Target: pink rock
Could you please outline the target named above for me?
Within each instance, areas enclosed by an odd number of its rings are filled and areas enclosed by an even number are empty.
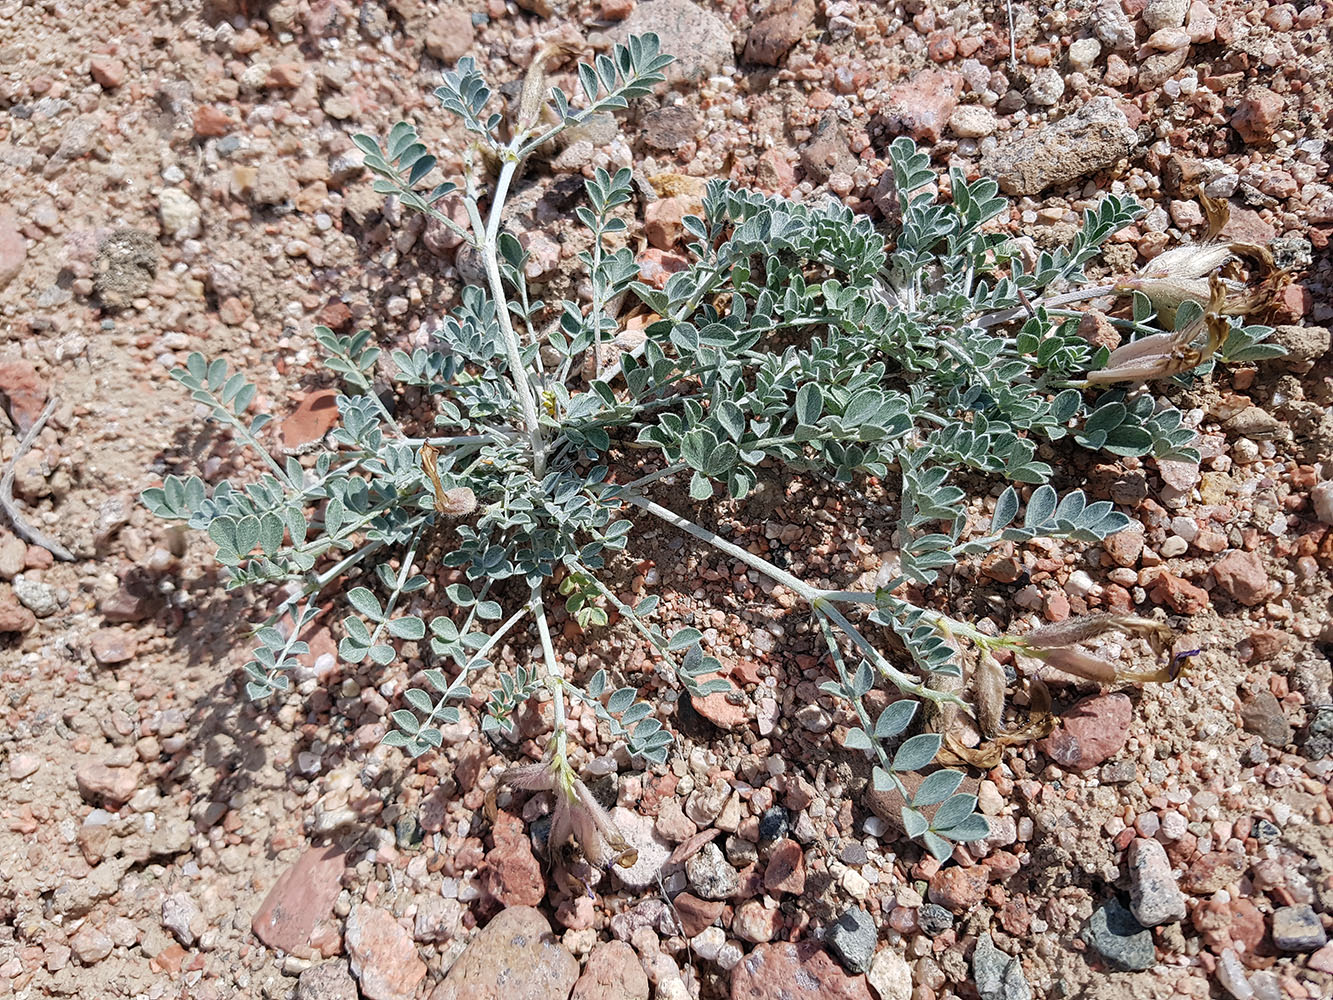
[[[928,894],[930,901],[945,907],[955,913],[962,913],[977,905],[984,895],[988,879],[987,870],[984,866],[964,867],[958,866],[939,869],[930,880]]]
[[[649,203],[645,211],[645,235],[652,246],[662,250],[670,250],[684,235],[682,220],[687,211],[686,206],[687,199],[680,197],[666,197]]]
[[[682,892],[672,900],[675,912],[679,919],[685,936],[691,938],[713,924],[721,914],[726,904],[725,901],[716,901],[704,900],[688,892]]]
[[[104,959],[111,953],[113,942],[106,933],[86,922],[69,940],[70,947],[75,957],[84,965],[91,965]]]
[[[739,906],[735,913],[731,926],[732,933],[743,940],[753,943],[763,943],[771,941],[777,936],[782,926],[782,912],[775,907],[767,907],[761,900],[752,899]]]
[[[292,413],[281,422],[281,433],[284,446],[289,450],[307,443],[320,440],[338,423],[339,415],[336,401],[339,392],[332,389],[321,389],[306,393],[301,397]]]
[[[112,665],[125,662],[133,658],[137,651],[137,641],[134,635],[115,628],[105,628],[97,631],[91,639],[90,646],[93,657],[100,665]]]
[[[1194,895],[1208,895],[1238,882],[1249,865],[1245,856],[1234,852],[1213,851],[1205,854],[1192,863],[1179,883],[1184,891]]]
[[[736,692],[715,692],[702,697],[690,695],[691,704],[699,714],[721,729],[733,729],[744,725],[748,717],[745,703],[735,704],[730,699]],[[700,680],[711,679],[714,675],[710,675]]]
[[[27,249],[26,240],[18,228],[18,219],[15,213],[7,207],[0,207],[0,290],[4,289],[19,273],[25,261]]]
[[[1061,727],[1038,744],[1039,748],[1059,766],[1071,770],[1084,770],[1099,765],[1113,756],[1123,747],[1128,737],[1132,711],[1131,702],[1125,694],[1114,693],[1084,700],[1063,716]]]
[[[574,986],[570,1000],[647,1000],[649,993],[648,978],[633,948],[623,941],[614,940],[597,944],[590,953],[582,973]]]
[[[864,975],[850,976],[814,941],[806,939],[796,943],[779,942],[759,945],[732,969],[730,985],[730,1000],[870,1000],[871,994]]]
[[[26,433],[40,414],[47,400],[47,388],[32,364],[26,360],[14,359],[0,362],[0,400],[7,401],[7,408],[18,424],[17,430],[21,434]],[[5,211],[0,209],[0,289],[8,282],[5,275]]]
[[[90,65],[90,74],[96,82],[106,89],[115,89],[123,83],[126,75],[126,64],[120,60],[104,56],[91,58]]]
[[[1308,961],[1308,967],[1313,970],[1333,975],[1333,943],[1329,943],[1311,955]]]
[[[1220,587],[1237,600],[1249,607],[1261,604],[1270,591],[1269,580],[1261,559],[1256,553],[1237,550],[1230,553],[1212,566],[1210,571]]]
[[[427,22],[423,38],[425,49],[428,54],[446,64],[453,64],[470,50],[475,40],[475,30],[469,10],[458,7],[447,7]]]
[[[540,864],[532,853],[530,842],[521,819],[509,813],[501,811],[497,815],[493,831],[494,847],[486,856],[486,866],[483,876],[486,891],[505,906],[537,906],[545,898],[546,888]]]
[[[564,1000],[580,975],[578,962],[552,933],[546,917],[538,909],[520,906],[503,910],[473,938],[466,949],[452,965],[444,979],[430,994],[431,1000]]]
[[[778,0],[765,11],[763,16],[749,32],[743,56],[745,62],[774,66],[781,64],[789,51],[800,39],[808,27],[813,23],[816,11],[815,0]]]
[[[333,846],[307,849],[292,867],[278,878],[252,919],[252,931],[268,947],[305,957],[310,954],[310,938],[317,924],[331,915],[334,902],[338,896],[345,858],[344,853]]]
[[[964,82],[960,75],[952,71],[922,70],[913,75],[908,81],[898,84],[890,91],[888,103],[883,115],[891,131],[908,134],[918,141],[938,142],[945,130],[950,115],[955,107]]]
[[[344,934],[344,940],[352,971],[358,978],[362,994],[370,1000],[411,1000],[428,969],[418,955],[410,933],[396,921],[388,911],[362,904],[356,907],[348,917]]]
[[[805,875],[803,851],[797,842],[785,837],[775,843],[764,873],[764,887],[766,892],[775,896],[781,893],[802,894],[805,889]]]
[[[1239,102],[1231,119],[1231,125],[1248,144],[1261,144],[1267,142],[1275,132],[1285,108],[1285,103],[1279,95],[1263,86],[1255,86],[1247,90],[1244,98]]]
[[[98,762],[87,762],[76,770],[76,780],[80,793],[91,801],[102,801],[113,807],[124,804],[133,796],[138,787],[142,771],[141,766],[115,767]]]
[[[657,290],[663,289],[670,275],[685,269],[689,262],[681,255],[651,248],[644,251],[639,257],[640,279]]]
[[[790,195],[796,184],[795,170],[789,159],[776,149],[769,149],[760,155],[756,168],[755,181],[757,187],[766,192]]]
[[[27,633],[36,627],[36,619],[33,613],[19,602],[9,587],[0,588],[0,634],[11,633]]]

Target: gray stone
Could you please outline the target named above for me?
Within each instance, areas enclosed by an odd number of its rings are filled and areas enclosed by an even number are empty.
[[[825,940],[830,949],[848,971],[854,974],[864,973],[869,970],[877,941],[877,935],[874,921],[864,909],[852,908],[842,913],[826,931]]]
[[[1321,948],[1327,941],[1327,934],[1318,916],[1308,904],[1281,907],[1274,911],[1272,923],[1272,933],[1274,944],[1283,951],[1300,952],[1310,952]]]
[[[923,933],[933,937],[946,931],[953,927],[954,921],[953,915],[947,908],[935,903],[926,903],[918,909],[917,917],[919,925]]]
[[[1151,32],[1166,28],[1173,28],[1183,26],[1191,0],[1147,0],[1142,13],[1142,19]]]
[[[21,604],[29,609],[37,618],[45,618],[57,613],[62,603],[54,586],[19,576],[12,581],[13,592]]]
[[[351,976],[346,961],[334,960],[310,967],[300,974],[295,992],[295,1000],[358,1000],[357,986]]]
[[[1166,923],[1183,920],[1186,915],[1186,900],[1177,883],[1163,845],[1155,839],[1138,838],[1130,844],[1127,854],[1130,883],[1130,909],[1136,919],[1145,927],[1154,927]]]
[[[184,892],[177,892],[167,897],[163,902],[161,908],[161,925],[173,934],[180,943],[186,947],[190,947],[206,928],[204,916],[190,895]]]
[[[1019,958],[1002,952],[996,948],[989,933],[983,933],[979,938],[973,954],[973,970],[974,980],[982,1000],[1031,1000],[1032,991],[1024,976]]]
[[[159,262],[159,249],[156,239],[149,233],[132,229],[121,229],[109,235],[98,248],[94,281],[94,287],[103,304],[116,307],[126,306],[135,298],[146,295],[157,273]]]
[[[649,0],[638,4],[627,18],[608,31],[608,36],[614,41],[624,43],[629,36],[653,32],[659,36],[662,52],[674,55],[676,60],[664,69],[668,82],[696,81],[715,74],[734,59],[730,26],[714,15],[688,0]]]
[[[1083,940],[1115,968],[1124,971],[1143,971],[1156,966],[1156,956],[1152,933],[1135,919],[1132,913],[1114,899],[1094,911],[1082,933]]]
[[[1108,96],[1095,98],[1075,112],[1058,121],[1030,130],[1019,138],[1003,139],[994,150],[983,156],[979,165],[982,173],[996,177],[1005,192],[1012,195],[1035,195],[1050,187],[1069,184],[1085,176],[1110,167],[1129,154],[1138,141],[1125,116]]]
[[[733,895],[739,890],[739,874],[726,860],[720,848],[714,842],[708,842],[686,862],[686,873],[691,890],[703,900],[723,900]]]

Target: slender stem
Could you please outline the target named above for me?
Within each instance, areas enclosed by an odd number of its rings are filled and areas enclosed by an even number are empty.
[[[21,440],[0,482],[0,504],[18,535],[47,550],[63,561],[75,561],[75,556],[62,545],[29,524],[13,500],[12,488],[18,462],[28,451],[58,404],[58,397],[53,395]]]
[[[825,596],[827,592],[811,586],[760,557],[722,538],[718,535],[643,497],[633,494],[624,494],[621,499],[640,507],[657,517],[744,563],[794,591],[808,602],[814,610],[828,616],[876,666],[882,675],[904,692],[935,703],[966,704],[956,696],[928,688],[892,665]]]
[[[541,583],[532,588],[531,605],[534,609],[547,672],[547,687],[552,692],[554,723],[554,761],[566,760],[567,730],[564,696],[564,679],[556,657],[543,605]]]
[[[431,714],[423,724],[422,729],[430,726],[442,711],[453,690],[488,652],[520,621],[532,610],[531,604],[525,604],[499,627],[486,641],[462,666],[458,675],[434,706]],[[459,633],[466,632],[463,628]]]
[[[498,235],[502,211],[509,187],[519,164],[518,157],[506,157],[498,178],[489,216],[484,226],[474,202],[469,198],[468,206],[488,280],[489,287],[501,331],[510,376],[520,403],[533,454],[533,472],[539,480],[545,472],[546,446],[538,415],[537,405],[530,378],[522,360],[521,345],[511,322],[498,261]]]
[[[644,476],[616,488],[626,490],[634,490],[685,470],[689,468],[683,463],[677,463],[668,466],[658,471]]]
[[[1034,308],[1043,306],[1049,309],[1104,296],[1114,294],[1117,290],[1113,284],[1075,289],[1058,295],[1040,298],[1029,304]],[[974,324],[984,329],[1010,322],[1029,315],[1028,306],[1023,306],[983,316],[977,319]]]

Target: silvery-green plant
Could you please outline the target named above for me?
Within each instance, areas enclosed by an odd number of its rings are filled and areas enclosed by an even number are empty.
[[[1039,446],[1064,439],[1118,456],[1198,459],[1180,412],[1146,392],[1090,387],[1086,375],[1106,365],[1107,352],[1080,339],[1070,292],[1108,237],[1140,212],[1125,197],[1104,197],[1070,245],[1025,262],[1012,240],[990,223],[1007,209],[994,182],[951,172],[946,200],[926,155],[900,139],[888,149],[902,220],[891,241],[869,220],[832,201],[804,204],[708,182],[701,217],[686,217],[688,264],[657,288],[642,283],[627,241],[632,172],[597,170],[585,185],[588,204],[575,212],[592,239],[582,255],[590,298],[547,306],[529,294],[523,246],[502,224],[505,201],[523,163],[563,131],[651,94],[669,60],[647,34],[579,66],[582,108],[558,88],[550,91],[543,116],[528,109],[501,139],[502,118],[474,62],[463,58],[435,94],[470,137],[461,184],[444,181],[412,124],[398,123],[383,141],[355,135],[378,191],[452,229],[481,260],[486,284],[467,289],[428,347],[384,357],[366,330],[349,337],[317,329],[327,366],[341,381],[340,422],[310,464],[274,457],[263,441],[268,415],[249,416],[256,389],[222,362],[193,355],[174,376],[268,466],[260,480],[240,486],[172,475],[142,498],[154,513],[208,531],[230,587],[279,586],[279,609],[258,627],[245,685],[252,699],[285,693],[320,592],[348,584],[340,658],[389,664],[411,643],[429,665],[402,698],[385,741],[416,756],[437,748],[499,643],[535,634],[542,660],[499,673],[481,722],[487,733],[512,734],[516,709],[535,695],[550,695],[554,725],[542,787],[576,788],[568,759],[567,698],[583,702],[639,762],[664,763],[671,743],[664,706],[647,702],[603,668],[582,679],[561,664],[546,611],[555,590],[579,624],[593,628],[615,611],[649,643],[684,693],[700,696],[729,688],[696,628],[667,631],[653,621],[657,597],[626,605],[606,582],[607,564],[631,543],[633,513],[658,519],[760,572],[803,598],[826,641],[836,677],[823,688],[850,703],[858,719],[845,745],[872,758],[874,788],[904,794],[904,827],[938,857],[988,831],[957,771],[935,771],[911,797],[899,777],[932,764],[942,736],[920,730],[919,706],[964,705],[958,694],[932,686],[934,677],[960,674],[960,643],[985,652],[1014,645],[925,605],[939,574],[1003,541],[1021,543],[1040,537],[1096,541],[1128,526],[1126,516],[1076,490],[1058,495]],[[800,578],[653,499],[653,485],[679,475],[696,503],[745,498],[766,462],[845,485],[867,476],[900,483],[899,571],[875,593],[831,589]],[[982,534],[969,534],[962,471],[1006,480]],[[608,364],[604,351],[622,329],[614,305],[630,294],[652,313],[640,345]],[[433,427],[404,426],[374,387],[377,375],[413,390],[432,407]],[[416,569],[437,538],[464,581],[439,588]],[[1266,329],[1235,329],[1217,357],[1238,361],[1263,348]],[[1146,297],[1123,324],[1131,334],[1159,333]],[[879,684],[904,694],[871,719],[865,696]],[[440,203],[461,195],[471,225],[459,226]],[[895,632],[911,663],[873,639],[879,628]],[[661,454],[658,471],[640,475],[645,448]]]

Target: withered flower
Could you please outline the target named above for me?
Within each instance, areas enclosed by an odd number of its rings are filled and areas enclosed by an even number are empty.
[[[595,868],[605,871],[616,865],[627,869],[637,862],[637,851],[628,844],[610,816],[575,773],[563,757],[551,757],[536,763],[510,768],[499,780],[513,788],[534,791],[544,790],[553,792],[554,804],[548,838],[548,857],[555,860],[566,845],[575,844],[586,861]]]
[[[1225,340],[1229,327],[1220,312],[1227,290],[1216,271],[1209,280],[1211,294],[1204,312],[1178,331],[1149,335],[1118,348],[1109,355],[1106,367],[1088,374],[1087,381],[1094,384],[1107,384],[1121,382],[1138,382],[1167,377],[1192,369],[1210,358]],[[1193,347],[1195,341],[1206,329],[1207,335],[1206,345],[1201,349]]]
[[[435,497],[435,510],[442,515],[453,518],[466,516],[476,510],[477,504],[474,492],[469,487],[457,487],[446,489],[441,480],[437,466],[439,450],[428,444],[422,444],[419,454],[423,470],[430,480]]]
[[[1164,623],[1128,614],[1098,613],[1037,627],[1019,640],[1020,651],[1072,675],[1104,684],[1126,681],[1141,683],[1152,682],[1168,682],[1176,679],[1190,657],[1197,654],[1198,650],[1174,655],[1170,653],[1170,642],[1175,633]],[[1165,663],[1154,671],[1129,671],[1108,659],[1093,654],[1077,644],[1097,638],[1110,631],[1145,637],[1158,657],[1165,657]]]

